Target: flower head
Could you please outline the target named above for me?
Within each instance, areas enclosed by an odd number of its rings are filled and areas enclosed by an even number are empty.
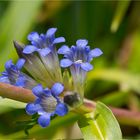
[[[67,106],[65,105],[59,96],[63,91],[64,90],[64,86],[60,83],[55,83],[52,87],[51,89],[45,88],[44,90],[41,84],[38,85],[32,89],[33,94],[37,97],[36,101],[33,103],[31,103],[27,104],[26,108],[26,112],[30,115],[32,115],[36,113],[37,113],[41,116],[38,119],[38,123],[43,127],[45,127],[49,125],[50,123],[51,116],[54,116],[55,114],[61,116],[65,116],[63,115],[67,114],[68,110]]]
[[[79,39],[78,41],[77,39],[76,46],[72,46],[71,48],[67,47],[69,46],[63,45],[58,51],[59,54],[63,54],[64,56],[64,60],[63,58],[60,62],[61,67],[65,67],[64,68],[74,65],[77,67],[78,64],[80,68],[85,71],[89,71],[94,67],[89,63],[91,62],[93,58],[100,56],[102,53],[102,51],[98,48],[96,48],[92,50],[91,51],[89,46],[87,46],[88,42],[88,41],[83,39]]]
[[[24,48],[23,53],[28,54],[30,54],[34,52],[38,52],[41,56],[45,56],[52,52],[53,51],[54,51],[55,44],[62,43],[60,42],[65,42],[65,41],[64,37],[61,37],[55,38],[55,33],[57,29],[58,28],[51,28],[45,33],[47,34],[40,34],[40,35],[36,32],[31,32],[28,36],[28,40],[31,41],[31,45],[28,45]]]
[[[64,60],[63,58],[60,62],[60,66],[64,68],[70,67],[71,74],[72,74],[74,89],[77,93],[81,94],[82,99],[83,98],[84,86],[86,75],[87,72],[93,69],[93,66],[89,63],[91,62],[93,58],[100,56],[102,53],[102,51],[98,48],[96,48],[92,50],[91,51],[89,46],[87,46],[88,42],[88,41],[84,39],[80,39],[76,41],[76,46],[71,46],[71,48],[67,47],[69,46],[63,45],[58,51],[58,53],[64,55]]]
[[[56,44],[63,42],[65,42],[65,38],[63,37],[59,37],[55,38],[55,33],[57,29],[58,28],[51,28],[45,33],[47,34],[40,34],[40,36],[37,32],[33,32],[28,35],[28,40],[31,41],[31,45],[28,45],[24,47],[23,52],[25,54],[32,54],[34,52],[38,52],[42,61],[44,64],[48,72],[51,71],[50,75],[52,78],[57,80],[54,82],[62,81],[62,77],[60,68],[57,54],[55,46],[56,46]]]
[[[35,87],[36,82],[28,76],[20,71],[22,68],[25,62],[25,60],[23,59],[19,59],[16,64],[15,66],[12,61],[12,60],[7,61],[5,65],[5,69],[6,69],[3,73],[2,71],[2,76],[0,76],[0,82],[2,82],[13,85],[21,87],[32,88],[34,85]]]

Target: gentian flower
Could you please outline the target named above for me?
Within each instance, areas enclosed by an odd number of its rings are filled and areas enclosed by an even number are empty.
[[[28,35],[28,40],[31,41],[31,45],[27,45],[23,50],[23,53],[26,54],[30,54],[34,52],[38,52],[48,72],[52,71],[51,72],[50,74],[53,80],[54,78],[57,81],[62,81],[62,77],[61,72],[59,65],[59,62],[55,46],[59,43],[65,42],[65,41],[64,37],[61,37],[55,38],[55,33],[57,29],[58,28],[51,28],[45,33],[47,34],[40,34],[40,36],[37,32],[33,32]]]
[[[45,127],[49,125],[50,123],[51,116],[54,116],[55,114],[61,116],[65,116],[63,115],[67,114],[68,110],[67,106],[62,101],[59,96],[63,91],[64,90],[64,86],[60,83],[55,83],[52,87],[51,89],[45,88],[44,90],[43,88],[41,84],[40,84],[36,86],[32,89],[33,94],[37,97],[35,102],[27,104],[26,108],[26,112],[30,115],[32,115],[36,113],[37,113],[41,116],[38,119],[38,123],[43,127]]]
[[[79,65],[81,69],[85,71],[89,71],[93,69],[93,67],[90,63],[92,59],[101,55],[102,53],[102,51],[98,48],[96,48],[92,50],[91,51],[89,46],[87,46],[88,42],[88,41],[83,39],[83,40],[81,39],[79,40],[77,40],[76,45],[78,46],[72,46],[71,48],[67,47],[69,46],[63,45],[58,51],[59,54],[63,54],[65,58],[61,60],[60,65],[65,68],[71,66],[71,65],[75,65],[76,68],[77,64]]]
[[[30,77],[20,71],[22,68],[25,62],[25,60],[23,59],[19,59],[16,64],[15,66],[12,61],[12,60],[7,61],[5,65],[5,69],[6,69],[3,73],[2,71],[2,76],[0,76],[0,82],[2,82],[13,85],[21,87],[25,87],[30,89],[36,85],[37,83]]]
[[[45,33],[47,34],[40,34],[40,35],[36,32],[31,32],[28,36],[28,40],[32,42],[30,43],[33,45],[28,45],[24,48],[23,53],[28,54],[30,54],[36,51],[40,53],[41,56],[45,56],[52,52],[53,51],[54,51],[55,44],[62,43],[60,42],[65,42],[65,41],[64,37],[61,37],[55,38],[55,33],[57,29],[58,28],[51,28]]]
[[[93,69],[93,66],[89,63],[91,62],[93,58],[100,56],[102,53],[102,51],[98,48],[96,48],[92,50],[91,51],[89,46],[87,46],[88,42],[88,41],[84,39],[80,39],[76,41],[76,46],[71,46],[71,48],[67,47],[69,46],[64,45],[59,49],[58,50],[58,54],[63,54],[65,58],[60,61],[60,66],[64,68],[70,67],[70,70],[72,75],[75,88],[76,93],[77,92],[80,92],[82,95],[83,97],[83,88],[82,88],[85,82],[86,74],[89,71]]]

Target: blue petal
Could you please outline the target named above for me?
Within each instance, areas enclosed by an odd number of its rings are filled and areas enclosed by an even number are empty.
[[[46,88],[44,90],[44,94],[47,96],[52,96],[51,91],[50,89]]]
[[[68,113],[68,108],[65,104],[61,103],[57,104],[56,108],[55,113],[60,116],[63,116]]]
[[[1,82],[5,83],[10,84],[10,82],[7,76],[0,76],[0,82]]]
[[[12,69],[11,68],[12,64],[13,66],[12,60],[10,60],[6,62],[5,65],[6,70]]]
[[[90,51],[90,46],[86,46],[85,48],[85,52],[87,55]]]
[[[73,63],[71,60],[67,59],[62,59],[60,62],[60,66],[64,68],[71,66]]]
[[[65,53],[70,52],[70,48],[68,46],[64,45],[62,47],[58,49],[58,54],[67,54]]]
[[[8,72],[5,71],[1,73],[3,76],[8,76]]]
[[[57,96],[61,93],[63,92],[64,88],[64,86],[60,83],[56,83],[52,86],[51,90],[53,95]]]
[[[41,49],[37,52],[39,52],[41,56],[46,56],[52,51],[48,48],[45,48]]]
[[[88,43],[88,41],[84,39],[80,39],[76,41],[76,45],[81,47],[85,47]]]
[[[37,98],[34,102],[34,104],[40,104],[42,102],[41,99],[42,98]]]
[[[46,34],[47,38],[48,37],[54,36],[54,35],[57,30],[57,28],[52,28],[48,29],[48,30]]]
[[[44,34],[40,34],[40,37],[43,42],[47,41],[46,40],[46,36]]]
[[[35,104],[31,103],[27,104],[25,109],[27,113],[27,114],[32,115],[36,113],[37,111]]]
[[[39,84],[33,88],[32,91],[35,96],[40,97],[43,93],[43,88],[41,84]]]
[[[19,59],[17,63],[16,64],[17,69],[20,70],[23,66],[25,62],[25,59]]]
[[[82,62],[81,67],[84,71],[89,71],[93,69],[93,65],[90,65],[92,64],[85,62],[87,63],[83,63]]]
[[[30,54],[37,50],[37,47],[36,47],[32,45],[28,45],[24,47],[26,48],[23,49],[23,53],[28,54]]]
[[[98,48],[96,48],[94,49],[89,52],[89,56],[93,58],[93,57],[97,57],[103,54],[103,52]]]
[[[57,37],[59,38],[55,38],[53,42],[53,44],[55,44],[65,42],[65,38],[63,37]]]
[[[15,84],[15,86],[21,87],[25,87],[25,79],[26,81],[25,77],[22,76],[18,78]]]
[[[77,47],[73,45],[71,47],[72,52],[75,53],[76,50],[77,52]]]
[[[38,119],[38,122],[40,126],[45,127],[49,126],[50,122],[50,115],[48,114],[43,114],[45,115],[41,115]]]
[[[39,34],[36,32],[31,32],[28,36],[28,40],[33,41],[37,41],[39,38]]]

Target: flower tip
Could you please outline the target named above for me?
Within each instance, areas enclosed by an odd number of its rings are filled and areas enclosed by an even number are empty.
[[[96,52],[96,56],[99,56],[103,54],[102,50],[98,48],[95,48]]]
[[[102,53],[104,52],[100,49],[98,48],[94,48],[98,51],[99,56],[100,55],[104,54]]]
[[[57,37],[59,38],[55,38],[53,42],[53,44],[56,44],[65,42],[65,38],[63,37]]]
[[[58,51],[58,54],[67,54],[65,53],[70,52],[70,48],[66,45],[62,45],[62,47],[58,49],[57,53]]]
[[[63,116],[67,114],[68,113],[68,109],[67,105],[66,105],[63,103],[59,103],[56,107],[55,113],[60,116]]]
[[[45,127],[49,126],[50,122],[50,115],[46,114],[45,115],[41,115],[38,119],[38,123],[41,127],[45,128]]]
[[[56,83],[52,86],[51,90],[54,95],[57,96],[62,93],[64,89],[64,85],[60,83]]]
[[[34,41],[38,40],[39,36],[40,35],[36,32],[31,32],[27,37],[28,40],[30,41]]]
[[[24,47],[26,48],[23,49],[23,53],[26,54],[30,54],[36,51],[38,49],[34,46],[32,45],[28,45]]]
[[[82,47],[84,47],[88,44],[88,40],[84,39],[80,39],[76,41],[76,45]]]
[[[5,63],[5,66],[6,70],[10,69],[13,64],[12,60],[11,59],[9,60]]]
[[[25,59],[22,58],[18,60],[16,64],[17,69],[20,70],[23,66],[25,63]]]
[[[91,63],[85,62],[87,63],[82,63],[81,66],[82,69],[87,72],[93,69],[93,65],[89,64]]]
[[[89,56],[93,57],[91,58],[98,57],[104,53],[98,48],[96,48],[94,49],[89,52]]]
[[[40,97],[40,96],[43,92],[43,88],[41,84],[39,84],[33,88],[32,89],[33,94],[38,97]]]
[[[36,113],[35,109],[35,105],[32,103],[28,103],[30,104],[27,104],[25,109],[27,114],[30,115],[32,115]]]
[[[52,37],[50,36],[54,35],[57,30],[57,28],[51,28],[47,30],[46,35],[48,37]]]
[[[60,62],[60,66],[64,68],[66,68],[72,65],[73,63],[71,60],[67,59],[62,59]]]

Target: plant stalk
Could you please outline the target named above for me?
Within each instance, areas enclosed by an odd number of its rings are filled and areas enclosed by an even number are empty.
[[[27,103],[30,102],[34,102],[35,98],[35,96],[33,95],[31,90],[26,89],[3,83],[0,83],[0,96],[4,97],[2,98],[7,98]],[[136,126],[136,127],[140,126],[140,112],[137,112],[124,109],[119,108],[109,107],[117,119],[120,124],[132,126]],[[80,106],[80,112],[84,113],[88,113],[93,111],[94,110],[96,106],[96,102],[94,102],[90,100],[84,99],[84,101],[83,105]]]

